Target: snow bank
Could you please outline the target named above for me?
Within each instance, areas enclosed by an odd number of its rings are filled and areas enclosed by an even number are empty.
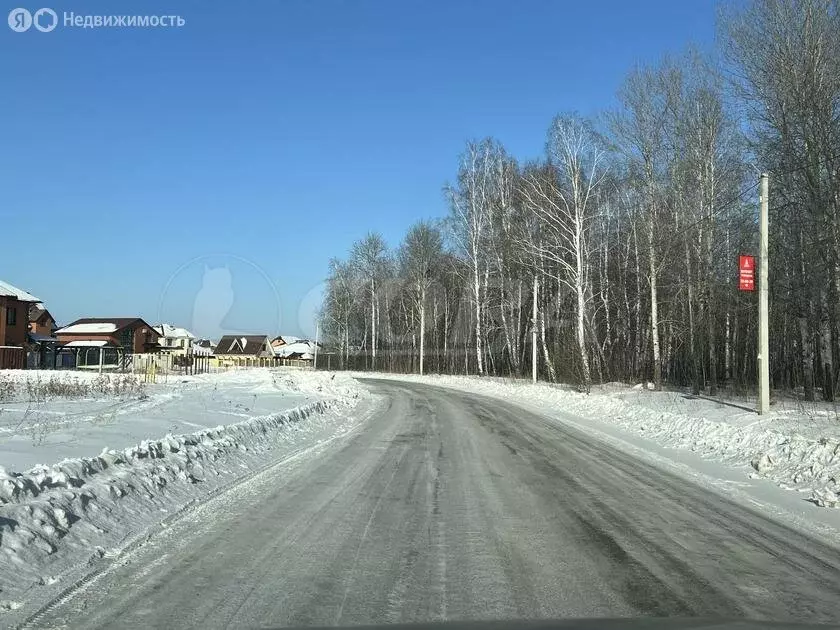
[[[18,371],[11,378],[0,372],[0,465],[9,470],[26,470],[38,464],[94,455],[106,447],[120,449],[169,433],[182,434],[289,410],[326,397],[346,397],[354,391],[355,383],[345,375],[337,377],[309,370],[242,369],[194,376],[173,375],[159,376],[156,383],[145,383],[131,375],[110,374],[100,375],[67,371],[50,372]]]
[[[767,417],[759,417],[747,407],[700,398],[673,391],[655,392],[640,385],[632,388],[621,384],[610,384],[594,388],[589,396],[567,386],[530,383],[522,380],[431,375],[425,376],[375,374],[379,377],[418,381],[465,390],[541,407],[548,411],[570,413],[581,418],[613,423],[670,447],[690,450],[708,458],[748,468],[748,475],[769,478],[785,488],[794,489],[809,495],[814,503],[823,507],[837,507],[840,503],[840,421],[834,408],[822,407],[805,408],[800,404],[781,404]]]
[[[74,575],[81,567],[122,546],[171,513],[300,448],[311,446],[352,428],[358,421],[352,412],[364,392],[350,376],[332,374],[257,370],[230,375],[202,375],[193,380],[217,381],[223,391],[233,383],[256,383],[255,387],[286,387],[319,394],[309,402],[290,410],[260,416],[184,434],[170,434],[121,449],[104,448],[97,456],[69,458],[54,464],[35,466],[25,472],[12,472],[0,467],[0,621],[3,611],[17,611],[25,602],[38,600],[38,590]]]

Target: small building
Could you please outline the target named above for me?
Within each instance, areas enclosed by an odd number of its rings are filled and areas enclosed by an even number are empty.
[[[57,328],[55,319],[45,307],[44,304],[39,302],[30,306],[28,315],[29,319],[29,333],[41,336],[52,337]]]
[[[26,365],[26,348],[28,343],[29,321],[28,313],[31,305],[42,301],[37,297],[4,281],[0,280],[0,369],[23,369]]]
[[[276,357],[287,359],[294,359],[304,361],[313,361],[315,353],[315,345],[313,341],[302,339],[291,343],[287,343],[273,348]]]
[[[169,324],[158,324],[153,327],[160,335],[158,343],[159,343],[161,351],[167,351],[173,354],[185,354],[193,348],[196,337],[187,329]]]
[[[192,344],[193,353],[199,356],[204,355],[208,356],[213,355],[216,347],[210,339],[195,339]]]
[[[300,339],[291,343],[287,343],[273,348],[275,355],[275,364],[283,366],[309,368],[313,367],[316,354],[320,351],[321,345],[306,339]]]
[[[268,335],[225,335],[219,340],[214,353],[217,364],[221,367],[269,366],[273,364],[274,355]]]
[[[82,318],[54,332],[63,350],[70,350],[76,355],[76,368],[87,368],[103,366],[109,368],[126,367],[126,355],[150,353],[159,351],[160,347],[158,341],[161,335],[140,317],[119,317],[117,318]]]
[[[58,359],[57,352],[58,340],[53,333],[57,328],[55,320],[42,302],[30,305],[28,313],[29,328],[28,337],[27,368],[38,369],[53,369],[57,367]]]
[[[296,336],[288,335],[279,335],[272,339],[271,344],[272,348],[278,348],[282,346],[292,344],[302,340]]]

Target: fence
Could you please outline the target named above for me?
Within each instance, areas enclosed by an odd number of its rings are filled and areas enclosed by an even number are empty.
[[[156,381],[158,376],[175,375],[191,375],[214,372],[222,372],[231,369],[262,367],[287,367],[301,369],[312,369],[314,361],[306,359],[271,357],[226,357],[220,359],[209,355],[183,354],[173,354],[165,352],[132,354],[123,352],[120,348],[106,347],[60,348],[43,352],[33,351],[27,352],[21,347],[0,346],[0,369],[72,369],[95,372],[113,372],[137,374]],[[324,368],[335,362],[333,358],[323,360]]]
[[[23,348],[15,346],[0,346],[0,369],[23,369],[25,366],[26,356]]]
[[[125,355],[126,363],[123,371],[147,375],[170,374],[193,375],[211,372],[210,357],[206,355],[157,353],[147,353],[145,354]]]

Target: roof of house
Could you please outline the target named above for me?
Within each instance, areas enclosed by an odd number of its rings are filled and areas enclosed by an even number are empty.
[[[104,340],[77,340],[65,344],[61,347],[103,347],[108,345],[108,341]]]
[[[308,340],[303,340],[274,347],[275,356],[286,358],[294,358],[313,359],[315,348],[315,344]]]
[[[263,351],[268,338],[266,335],[224,335],[215,347],[215,355],[256,355]]]
[[[13,297],[21,301],[38,303],[42,301],[40,299],[29,293],[12,285],[0,280],[0,296],[8,296]]]
[[[128,327],[138,322],[152,330],[159,335],[160,333],[147,324],[142,318],[136,317],[120,317],[116,318],[82,318],[75,321],[69,325],[56,331],[56,334],[108,334],[116,332]]]
[[[194,339],[196,337],[191,332],[184,328],[175,326],[171,324],[158,324],[153,327],[158,333],[165,337]]]
[[[42,303],[38,303],[30,306],[29,311],[29,322],[36,322],[46,315],[50,317],[54,322],[54,319],[47,309],[46,309]]]
[[[295,336],[289,335],[279,335],[272,339],[272,345],[276,347],[276,346],[286,344],[292,344],[302,340],[300,338]]]

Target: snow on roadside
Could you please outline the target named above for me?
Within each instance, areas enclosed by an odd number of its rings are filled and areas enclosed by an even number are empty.
[[[108,374],[98,375],[68,371],[43,372],[27,371],[0,371],[0,465],[11,470],[26,470],[38,464],[97,454],[105,447],[119,449],[134,445],[147,438],[191,432],[292,409],[321,398],[329,391],[331,396],[341,396],[341,378],[324,384],[325,375],[285,368],[281,373],[264,370],[231,370],[226,372],[186,376],[179,375],[159,376],[156,383],[144,382],[133,375]],[[32,375],[30,379],[21,378],[28,372]]]
[[[75,579],[86,564],[114,551],[186,504],[198,500],[273,461],[351,429],[359,421],[353,410],[366,393],[348,375],[278,370],[253,370],[222,374],[198,375],[187,380],[212,383],[222,390],[244,382],[251,385],[249,392],[262,389],[269,395],[277,390],[306,393],[308,402],[291,410],[255,416],[185,434],[169,434],[122,448],[103,448],[98,455],[68,458],[56,463],[37,465],[24,472],[11,472],[0,466],[0,616],[39,603],[39,591],[57,582]],[[227,422],[232,418],[218,415],[217,422]],[[166,413],[165,403],[158,410]]]
[[[747,407],[740,407],[672,391],[655,392],[641,386],[632,387],[616,384],[595,387],[589,396],[569,387],[509,379],[468,377],[464,376],[363,374],[357,376],[372,376],[424,382],[484,394],[617,425],[666,446],[693,451],[704,457],[737,466],[748,466],[750,476],[769,478],[781,486],[808,494],[816,505],[823,507],[840,507],[840,419],[833,408],[817,405],[810,409],[794,404],[778,404],[769,416],[759,417]]]

